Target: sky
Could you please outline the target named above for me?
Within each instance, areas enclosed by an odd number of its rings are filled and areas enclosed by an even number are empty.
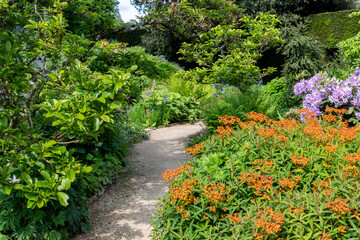
[[[129,22],[132,19],[136,20],[136,15],[138,15],[138,13],[136,9],[130,4],[130,0],[119,0],[120,4],[119,3],[119,8],[122,20],[125,22]]]

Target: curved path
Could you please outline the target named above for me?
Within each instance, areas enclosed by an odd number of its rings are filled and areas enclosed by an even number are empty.
[[[170,127],[165,127],[150,131],[150,139],[134,145],[127,158],[132,172],[116,180],[110,188],[98,199],[90,205],[92,231],[86,234],[76,236],[73,240],[90,240],[94,239],[109,240],[146,240],[150,239],[149,234],[151,233],[150,218],[156,210],[156,206],[158,202],[157,198],[162,197],[167,190],[167,184],[162,181],[161,173],[168,169],[179,167],[179,163],[183,163],[191,157],[184,153],[185,146],[184,139],[189,136],[198,133],[204,129],[200,123],[191,125],[187,123],[174,125]]]

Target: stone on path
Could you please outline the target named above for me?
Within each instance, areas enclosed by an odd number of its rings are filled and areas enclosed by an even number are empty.
[[[179,124],[150,131],[150,139],[134,145],[127,157],[127,161],[133,173],[122,175],[104,193],[101,197],[91,204],[90,208],[92,231],[87,234],[78,235],[72,240],[91,240],[95,239],[114,240],[148,240],[151,233],[150,218],[156,211],[156,205],[159,203],[158,198],[163,196],[168,189],[166,183],[162,181],[161,175],[165,170],[179,167],[179,164],[185,162],[191,158],[190,156],[185,154],[185,146],[184,139],[189,136],[201,132],[203,129],[202,125],[198,123],[192,125],[188,124]]]

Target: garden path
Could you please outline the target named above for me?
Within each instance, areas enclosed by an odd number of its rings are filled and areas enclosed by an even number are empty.
[[[191,157],[185,154],[185,138],[203,131],[203,123],[190,124],[186,123],[173,125],[169,127],[163,127],[150,131],[150,139],[134,145],[127,158],[132,172],[116,180],[102,196],[90,205],[91,221],[92,231],[87,234],[78,235],[72,240],[93,240],[97,239],[106,240],[145,240],[150,239],[149,234],[151,233],[150,218],[155,211],[158,200],[157,198],[162,197],[168,189],[167,184],[162,181],[161,173],[168,169],[179,167],[179,163],[183,163]]]

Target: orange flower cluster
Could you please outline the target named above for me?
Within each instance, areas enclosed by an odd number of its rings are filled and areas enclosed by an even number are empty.
[[[256,124],[256,122],[252,121],[247,121],[245,122],[240,122],[239,125],[240,127],[246,130],[246,129],[250,128],[250,127],[254,129],[254,128]]]
[[[218,122],[224,124],[226,127],[227,125],[231,126],[241,121],[240,118],[237,117],[224,115],[225,116],[222,116],[218,118]]]
[[[358,171],[356,166],[352,165],[351,165],[349,166],[348,166],[342,169],[342,170],[344,173],[347,179],[348,178],[355,178],[359,176],[359,171]]]
[[[234,223],[238,225],[241,224],[240,215],[240,213],[235,213],[232,215],[228,215],[228,219],[229,219],[231,223]]]
[[[246,117],[254,121],[255,122],[259,123],[263,123],[263,122],[268,120],[268,117],[266,115],[259,113],[254,112],[250,112],[244,115],[246,116]]]
[[[202,192],[203,195],[208,199],[210,203],[217,204],[218,202],[225,201],[225,195],[228,189],[228,187],[224,187],[224,185],[220,183],[214,184],[216,183],[212,183],[207,186],[206,186]]]
[[[288,208],[290,209],[289,211],[294,214],[299,216],[303,211],[304,213],[304,207],[293,207],[289,205]]]
[[[331,237],[324,232],[320,232],[319,235],[320,233],[320,238],[319,236],[318,240],[332,240],[332,238],[329,238]]]
[[[200,143],[196,144],[192,147],[190,148],[188,148],[184,151],[187,151],[185,152],[194,156],[198,155],[203,147],[205,146],[205,143]]]
[[[241,181],[247,183],[250,187],[251,188],[255,190],[255,194],[258,195],[263,195],[266,190],[270,190],[270,189],[272,186],[273,182],[273,178],[270,176],[261,175],[257,173],[253,172],[247,173],[242,172],[239,177]]]
[[[343,226],[343,225],[339,227],[339,232],[344,233],[346,232],[346,226]]]
[[[327,208],[328,208],[333,212],[339,214],[345,214],[351,211],[351,210],[348,205],[349,200],[342,199],[338,199],[333,202],[327,202],[326,204]]]
[[[262,211],[258,211],[257,213],[259,216],[259,218],[254,218],[255,221],[255,225],[257,228],[261,228],[265,230],[267,234],[275,234],[280,231],[280,229],[284,222],[285,218],[284,218],[282,213],[280,212],[275,212],[270,208],[266,208]]]
[[[328,181],[325,181],[317,180],[313,182],[313,187],[311,188],[315,191],[319,192],[323,192],[327,195],[332,195],[330,194],[334,191],[333,190],[329,185],[330,185]]]
[[[283,142],[283,143],[289,139],[290,138],[283,135],[277,134],[275,134],[274,137],[279,140]]]
[[[215,139],[218,138],[225,138],[232,134],[233,133],[233,129],[228,126],[222,127],[224,126],[218,126],[216,131],[218,134],[219,135],[214,137]]]
[[[356,139],[357,137],[358,131],[359,133],[360,127],[358,126],[354,126],[356,127],[347,128],[345,127],[341,129],[337,130],[338,138],[343,142],[350,142]]]
[[[162,174],[163,181],[169,181],[167,180],[173,181],[180,173],[184,173],[189,171],[191,167],[190,165],[185,165],[175,169],[171,169],[167,170],[164,172]]]
[[[290,118],[286,118],[288,119],[283,119],[279,121],[272,121],[272,124],[280,131],[284,130],[288,133],[290,133],[292,131],[297,130],[300,125],[301,127],[301,123],[300,122]]]
[[[325,114],[321,115],[323,120],[324,120],[328,123],[331,124],[337,122],[338,118],[337,116],[331,114],[329,115],[323,115]]]
[[[286,178],[282,180],[280,180],[278,181],[282,188],[279,189],[281,190],[290,191],[297,185],[299,180],[300,180],[300,176],[296,176],[295,179],[291,178]]]
[[[336,147],[332,144],[331,143],[327,143],[326,148],[327,151],[331,153],[332,152],[336,152],[337,151]]]
[[[299,167],[303,167],[309,162],[309,158],[305,158],[304,156],[293,156],[295,155],[291,156],[290,158],[292,162],[293,163]]]
[[[256,233],[258,232],[254,233],[254,236],[256,240],[262,240],[266,237],[261,233]]]
[[[262,159],[258,159],[250,163],[253,165],[258,165],[260,168],[260,170],[263,166],[265,169],[270,168],[274,165],[274,162],[272,161],[264,160]]]
[[[271,127],[266,127],[262,128],[256,131],[256,133],[260,136],[264,136],[262,137],[268,138],[274,135],[276,131],[276,129]]]
[[[324,132],[324,128],[318,123],[317,118],[312,118],[308,119],[304,128],[303,129],[304,133],[309,137],[315,140],[316,141],[322,141],[325,134]]]
[[[360,148],[357,152],[357,153],[350,154],[346,156],[343,157],[346,161],[352,164],[356,164],[356,163],[360,162]]]
[[[346,109],[338,109],[330,107],[326,109],[325,112],[331,113],[333,112],[337,114],[342,115],[348,112],[348,110]]]
[[[169,202],[174,204],[179,201],[183,201],[185,205],[187,205],[196,202],[198,199],[198,197],[196,197],[192,196],[192,192],[194,188],[195,182],[196,184],[197,179],[193,179],[195,180],[186,180],[181,183],[181,186],[177,186],[169,189],[169,192],[171,196],[171,198],[169,201]]]

